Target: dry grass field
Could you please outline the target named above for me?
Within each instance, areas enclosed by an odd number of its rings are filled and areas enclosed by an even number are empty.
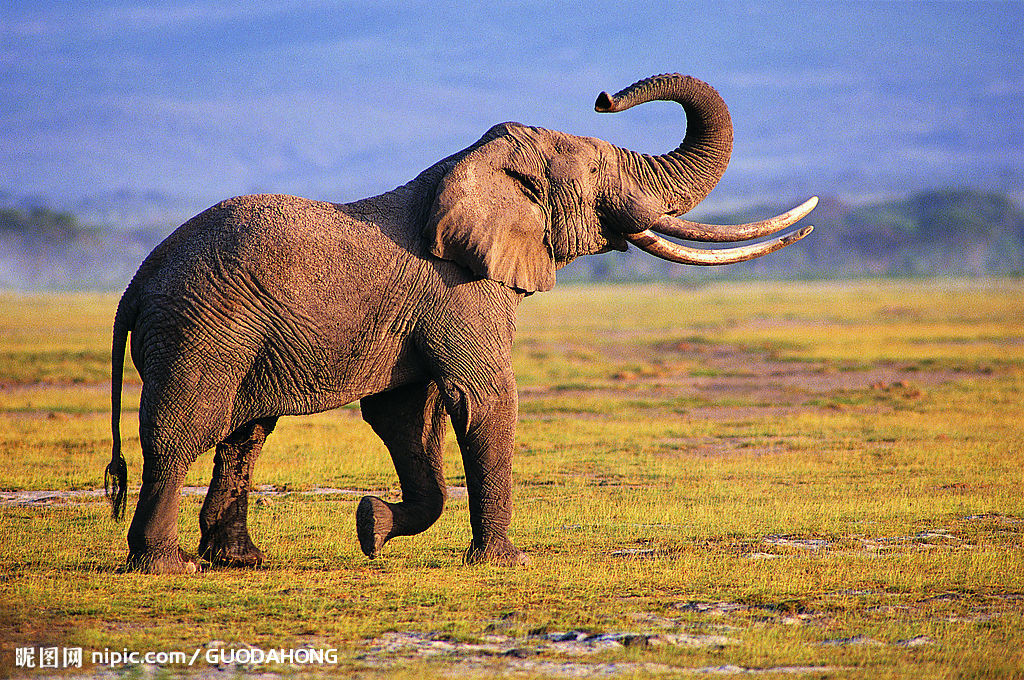
[[[460,557],[470,538],[458,448],[449,440],[446,462],[452,499],[438,524],[422,535],[390,542],[379,560],[366,560],[355,541],[354,507],[365,490],[397,497],[397,479],[386,452],[353,406],[314,416],[282,419],[257,465],[250,528],[269,561],[261,570],[212,569],[190,578],[116,573],[126,554],[126,525],[112,521],[100,488],[109,454],[109,339],[116,295],[0,295],[0,675],[229,677],[235,673],[343,677],[729,677],[978,678],[1024,677],[1024,283],[1019,280],[873,281],[561,287],[526,299],[520,309],[515,360],[521,395],[512,539],[533,558],[529,568],[465,567]],[[193,465],[180,521],[184,546],[198,544],[198,510],[213,466],[209,452]],[[130,485],[138,486],[142,468],[136,429],[138,378],[128,374],[123,422]],[[28,669],[23,649],[34,650],[36,666],[52,648],[83,648],[82,669]],[[162,664],[112,658],[111,653],[164,653]]]

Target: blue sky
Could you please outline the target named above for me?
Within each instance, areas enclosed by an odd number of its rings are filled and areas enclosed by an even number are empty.
[[[1024,167],[1024,3],[990,2],[522,2],[301,2],[289,0],[270,2],[50,2],[7,0],[0,11],[0,186],[0,194],[40,196],[68,204],[113,192],[169,195],[196,209],[230,195],[271,190],[342,202],[390,189],[446,155],[471,144],[493,123],[509,120],[603,138],[641,151],[662,152],[677,145],[684,129],[680,110],[673,104],[651,104],[614,116],[594,114],[592,103],[599,90],[615,91],[646,75],[675,70],[700,77],[717,86],[732,110],[736,139],[733,162],[712,198],[717,205],[810,193],[853,198],[955,184],[1020,192]]]

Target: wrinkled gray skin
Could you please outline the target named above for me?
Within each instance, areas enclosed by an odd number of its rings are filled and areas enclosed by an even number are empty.
[[[437,520],[447,499],[441,456],[447,419],[452,423],[465,463],[472,531],[466,562],[525,563],[525,555],[509,540],[511,469],[518,397],[510,359],[517,305],[526,294],[552,288],[557,268],[582,255],[626,249],[624,235],[641,231],[656,217],[686,213],[712,189],[728,162],[733,132],[724,105],[712,88],[690,77],[649,78],[616,96],[680,101],[687,113],[687,135],[679,149],[661,157],[642,156],[603,141],[510,123],[497,124],[472,146],[433,165],[409,183],[382,195],[343,205],[275,195],[242,196],[222,202],[183,224],[147,257],[121,299],[114,322],[112,406],[115,447],[107,475],[116,517],[124,511],[127,470],[119,446],[120,385],[128,333],[132,358],[143,380],[139,419],[144,466],[139,500],[128,534],[128,568],[158,573],[196,571],[198,562],[179,547],[177,531],[180,491],[188,468],[201,453],[216,447],[213,477],[201,511],[199,556],[218,564],[255,567],[264,559],[247,532],[247,495],[254,463],[279,416],[317,413],[361,399],[362,415],[390,450],[400,481],[403,501],[394,504],[366,495],[356,510],[361,549],[372,558],[390,538],[422,532]]]

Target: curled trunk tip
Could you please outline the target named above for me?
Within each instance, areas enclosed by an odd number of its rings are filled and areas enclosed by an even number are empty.
[[[595,111],[603,113],[612,112],[616,112],[615,101],[609,93],[602,91],[598,96],[595,103]]]

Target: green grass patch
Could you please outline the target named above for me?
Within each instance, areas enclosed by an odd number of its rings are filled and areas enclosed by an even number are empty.
[[[386,451],[353,407],[308,417],[282,419],[257,464],[254,483],[274,491],[251,498],[250,529],[269,560],[258,572],[215,569],[191,578],[117,574],[126,552],[126,524],[114,523],[101,496],[84,494],[32,501],[17,492],[95,490],[110,452],[107,352],[115,296],[1,296],[0,320],[0,671],[14,671],[15,647],[80,646],[90,651],[232,648],[337,648],[338,662],[310,667],[267,666],[285,675],[404,677],[517,674],[526,677],[606,674],[614,677],[685,676],[695,669],[757,669],[801,677],[1018,677],[1024,673],[1024,460],[1024,284],[1018,281],[853,282],[849,283],[723,284],[691,289],[668,286],[563,287],[522,304],[515,360],[521,395],[512,537],[534,560],[528,568],[464,567],[460,557],[469,540],[468,501],[456,492],[436,525],[422,535],[391,541],[377,561],[363,558],[355,539],[355,494],[303,494],[325,486],[399,496],[397,480]],[[122,425],[130,484],[137,488],[142,469],[136,426],[138,386],[127,385]],[[184,496],[179,526],[184,547],[196,548],[201,494]],[[464,485],[460,456],[450,434],[445,460],[449,485]],[[187,485],[208,484],[213,457],[206,453],[192,466]]]

